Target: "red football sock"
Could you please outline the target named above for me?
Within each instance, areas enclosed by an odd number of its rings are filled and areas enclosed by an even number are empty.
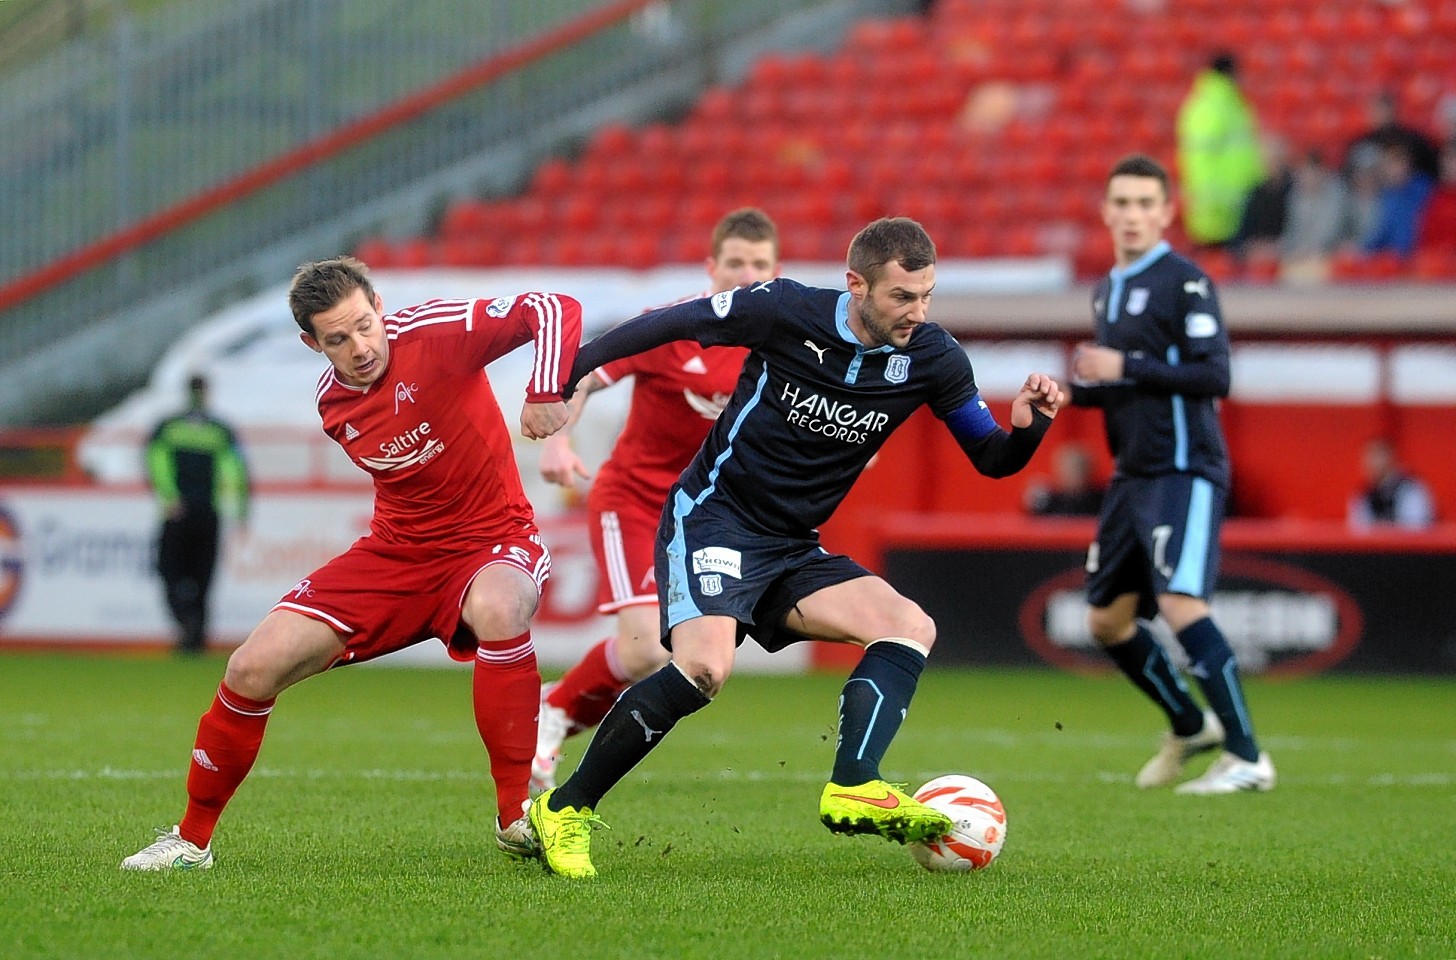
[[[208,845],[223,810],[251,769],[259,752],[267,721],[275,700],[255,701],[238,695],[222,683],[219,687],[210,709],[201,717],[187,779],[188,805],[179,826],[179,833],[185,839],[201,847]]]
[[[547,697],[547,702],[565,711],[568,717],[581,728],[588,729],[599,724],[628,684],[612,663],[616,637],[609,637],[595,644],[560,680]]]
[[[540,677],[533,644],[529,632],[508,640],[479,644],[473,678],[473,700],[476,725],[488,754],[491,774],[496,787],[498,811],[503,825],[520,817],[529,798],[528,789],[531,763],[535,753],[540,692]]]

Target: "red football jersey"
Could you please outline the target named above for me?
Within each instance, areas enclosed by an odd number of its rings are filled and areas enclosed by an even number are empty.
[[[384,375],[367,387],[352,387],[337,378],[331,365],[319,381],[317,399],[324,432],[340,444],[354,462],[373,476],[375,495],[371,534],[391,542],[458,544],[499,539],[533,526],[533,511],[524,494],[508,430],[483,366],[523,344],[534,340],[535,360],[526,392],[528,403],[559,400],[580,342],[581,311],[577,300],[543,292],[494,299],[434,300],[383,317],[390,353]]]
[[[645,509],[657,514],[665,501],[669,489],[696,454],[725,403],[732,394],[749,350],[738,347],[703,347],[693,341],[676,341],[606,365],[594,371],[608,385],[628,376],[636,376],[627,421],[607,461],[602,464],[588,496],[588,505],[599,511]]]

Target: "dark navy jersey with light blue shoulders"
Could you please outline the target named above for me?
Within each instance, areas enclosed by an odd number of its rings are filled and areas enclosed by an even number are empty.
[[[887,437],[923,404],[952,424],[952,433],[982,437],[999,430],[977,393],[972,366],[963,348],[942,328],[932,323],[917,325],[905,347],[865,347],[849,328],[849,292],[809,287],[781,278],[669,307],[630,322],[653,334],[633,344],[639,351],[663,336],[689,337],[706,346],[735,344],[752,348],[732,397],[679,484],[696,505],[725,509],[752,530],[775,535],[807,536],[830,516]],[[614,334],[626,330],[626,324],[583,347],[573,374],[594,368],[601,356],[631,351]]]
[[[1073,384],[1073,403],[1104,408],[1107,439],[1119,475],[1146,477],[1188,472],[1226,488],[1229,482],[1229,458],[1219,418],[1218,399],[1229,393],[1229,342],[1214,285],[1198,266],[1162,242],[1127,267],[1113,270],[1097,284],[1093,297],[1097,344],[1124,352],[1124,378],[1116,383],[1092,385]]]

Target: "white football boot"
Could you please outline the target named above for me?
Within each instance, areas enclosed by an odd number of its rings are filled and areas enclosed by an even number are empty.
[[[532,763],[529,791],[533,797],[556,787],[555,772],[561,757],[561,748],[564,741],[569,735],[577,731],[566,711],[548,703],[546,699],[554,684],[543,687],[538,718],[538,738],[536,750]]]
[[[1246,761],[1234,754],[1224,751],[1215,761],[1206,773],[1195,779],[1180,785],[1175,789],[1175,793],[1189,795],[1207,795],[1228,794],[1246,791],[1268,791],[1273,789],[1276,783],[1276,771],[1268,754],[1262,751],[1255,762]]]
[[[523,815],[505,827],[501,827],[499,816],[495,821],[495,833],[498,846],[509,859],[521,861],[537,858],[541,850],[527,816]]]
[[[200,848],[180,836],[175,825],[170,831],[158,830],[157,839],[148,846],[123,860],[120,865],[121,869],[143,871],[186,870],[200,870],[209,869],[213,866],[214,860],[210,847]]]
[[[1204,725],[1200,731],[1187,737],[1178,737],[1170,731],[1166,732],[1158,752],[1144,765],[1135,778],[1135,785],[1145,789],[1170,785],[1178,781],[1187,761],[1197,754],[1220,747],[1224,743],[1225,732],[1216,715],[1211,710],[1205,710],[1203,715]]]

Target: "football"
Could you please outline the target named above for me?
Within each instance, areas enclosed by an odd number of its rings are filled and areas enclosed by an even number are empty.
[[[1007,817],[1002,803],[996,793],[982,781],[969,776],[953,774],[939,777],[928,782],[914,792],[915,799],[951,817],[954,822],[951,831],[937,840],[908,844],[911,854],[925,869],[937,872],[957,872],[983,869],[994,861],[1004,845],[1007,827]]]

